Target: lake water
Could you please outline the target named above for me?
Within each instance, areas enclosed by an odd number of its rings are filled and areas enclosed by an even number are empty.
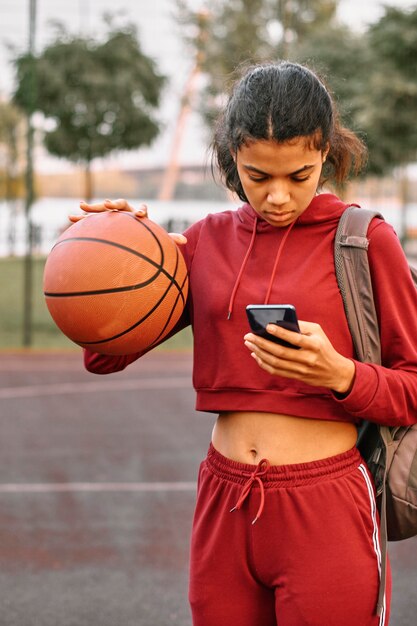
[[[47,254],[64,228],[69,225],[68,215],[80,213],[77,199],[67,198],[41,198],[32,207],[31,214],[35,232],[35,253]],[[228,209],[236,208],[237,203],[183,200],[168,201],[150,200],[145,201],[148,205],[149,215],[151,219],[172,231],[180,232],[188,225],[202,218],[209,213],[214,213]],[[13,219],[7,206],[4,202],[0,204],[0,256],[7,256],[11,250],[17,255],[25,254],[25,223],[23,207],[18,207]],[[372,207],[380,211],[384,215],[385,219],[393,225],[399,235],[401,235],[401,213],[398,205],[381,201],[373,201]],[[407,216],[407,225],[413,228],[417,228],[417,204],[409,206]],[[358,201],[363,207],[371,208],[368,200],[364,199]],[[129,200],[133,206],[139,207],[143,200]]]
[[[144,201],[148,206],[149,218],[173,232],[181,232],[190,224],[202,218],[208,214],[235,208],[236,204],[226,202],[194,201],[188,200],[182,201],[136,200],[128,200],[133,206],[139,208]],[[34,227],[36,244],[35,249],[37,253],[47,254],[64,228],[69,225],[68,214],[83,214],[79,208],[77,199],[65,198],[42,198],[32,205],[31,216]],[[8,255],[12,246],[15,255],[24,254],[25,246],[25,220],[23,207],[18,207],[13,219],[7,206],[4,202],[0,204],[0,256]]]

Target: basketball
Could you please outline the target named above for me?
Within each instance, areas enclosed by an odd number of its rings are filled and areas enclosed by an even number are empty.
[[[147,218],[138,218],[132,213],[117,211],[106,211],[98,214],[91,214],[68,228],[60,237],[50,252],[45,265],[43,283],[46,304],[55,323],[66,336],[80,346],[105,354],[118,355],[135,353],[151,348],[165,337],[173,328],[183,312],[188,292],[188,278],[185,262],[179,249],[164,229]]]

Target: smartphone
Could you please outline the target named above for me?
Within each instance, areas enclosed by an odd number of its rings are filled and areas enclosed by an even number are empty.
[[[295,307],[292,305],[259,305],[251,304],[246,306],[246,312],[251,330],[256,334],[281,345],[295,349],[300,349],[292,344],[291,344],[272,335],[265,330],[268,323],[275,324],[294,332],[300,332]]]

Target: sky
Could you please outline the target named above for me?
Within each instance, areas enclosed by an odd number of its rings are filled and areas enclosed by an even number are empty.
[[[119,13],[137,25],[143,51],[156,60],[159,71],[169,78],[158,119],[163,123],[163,131],[151,147],[120,156],[107,158],[104,164],[108,166],[120,164],[129,167],[150,167],[166,163],[171,152],[174,132],[183,88],[191,67],[190,55],[183,45],[179,28],[174,18],[176,0],[120,0],[116,3],[112,0],[37,0],[37,12],[35,45],[38,52],[52,37],[51,22],[60,20],[71,32],[93,35],[103,29],[102,15],[106,12]],[[10,62],[10,53],[7,46],[12,45],[22,51],[28,46],[29,12],[29,0],[0,0],[0,98],[7,98],[13,88],[13,74]],[[338,12],[341,20],[356,29],[363,29],[369,23],[376,21],[383,12],[383,5],[387,4],[401,8],[416,7],[416,0],[340,0]],[[184,164],[203,163],[206,159],[206,138],[197,114],[189,118],[181,144],[180,161]],[[39,166],[47,170],[60,169],[67,166],[61,161],[49,158],[44,155]],[[197,7],[205,0],[189,0],[189,5]]]

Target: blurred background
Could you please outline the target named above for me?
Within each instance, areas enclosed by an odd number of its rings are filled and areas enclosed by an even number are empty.
[[[116,10],[111,0],[79,0],[70,4],[64,0],[0,0],[0,260],[3,301],[1,313],[0,347],[67,345],[49,321],[38,288],[45,256],[62,230],[68,225],[67,214],[77,212],[80,199],[127,197],[134,204],[147,201],[152,219],[176,231],[209,212],[221,210],[236,202],[212,179],[209,148],[213,120],[237,67],[249,61],[286,58],[308,63],[319,71],[336,96],[345,122],[363,136],[370,149],[369,165],[362,178],[336,191],[346,198],[379,209],[395,227],[409,255],[415,253],[417,229],[416,105],[417,99],[417,7],[411,0],[396,0],[387,4],[379,0],[196,0],[122,0]]]
[[[126,197],[135,207],[146,201],[151,218],[171,231],[180,231],[204,215],[239,205],[212,176],[209,147],[213,122],[238,67],[249,62],[284,59],[305,62],[319,72],[336,97],[344,122],[362,136],[369,148],[369,164],[361,177],[336,190],[344,198],[381,211],[395,228],[410,259],[417,258],[417,3],[409,0],[118,0],[0,0],[0,410],[1,418],[0,457],[0,626],[191,626],[187,600],[188,541],[195,498],[195,477],[209,440],[213,416],[195,413],[191,377],[191,335],[184,331],[121,373],[95,378],[83,370],[79,349],[56,328],[46,309],[41,285],[45,258],[61,232],[69,226],[67,215],[79,212],[79,200]],[[394,582],[392,626],[412,626],[417,610],[415,587],[417,544],[415,539],[390,546]]]

